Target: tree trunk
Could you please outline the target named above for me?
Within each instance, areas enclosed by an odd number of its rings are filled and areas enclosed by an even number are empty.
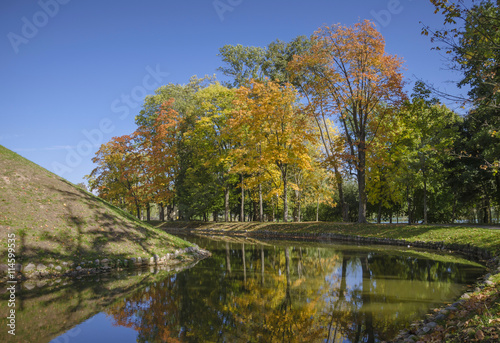
[[[241,175],[241,201],[240,218],[240,222],[244,222],[245,220],[244,213],[245,195],[243,185],[243,175]]]
[[[227,222],[229,221],[229,187],[226,186],[224,189],[224,221]]]
[[[136,202],[136,214],[138,219],[141,220],[141,211],[139,206]]]
[[[409,186],[407,186],[407,193],[408,211],[408,224],[412,224],[412,198],[410,194]]]
[[[299,190],[297,190],[295,191],[296,203],[296,211],[295,220],[296,222],[300,222],[301,220],[301,195]]]
[[[167,219],[168,221],[172,221],[173,219],[173,205],[171,204],[167,204]]]
[[[453,196],[452,213],[452,222],[450,223],[454,224],[456,219],[456,196],[457,195],[453,194],[455,196]]]
[[[252,221],[258,221],[258,214],[259,216],[258,209],[258,203],[253,201],[252,202],[252,217],[251,215]]]
[[[425,176],[425,172],[424,175],[424,197],[423,202],[424,220],[424,224],[426,224],[428,223],[427,216],[427,186]]]
[[[382,202],[379,202],[378,210],[377,219],[377,223],[379,224],[381,223],[382,209]]]
[[[263,184],[259,183],[259,221],[262,222],[264,221],[263,210],[263,198],[262,189],[262,185]]]
[[[165,220],[165,213],[163,203],[160,203],[158,204],[159,208],[159,217],[160,221],[164,222]]]
[[[337,166],[334,166],[335,179],[336,179],[337,186],[339,193],[339,198],[341,210],[342,220],[344,222],[349,222],[348,209],[347,205],[345,202],[344,194],[343,189],[343,182],[342,177],[339,171],[338,170]]]
[[[318,223],[319,219],[319,195],[317,199],[316,214],[316,220]]]
[[[490,222],[491,213],[490,210],[490,204],[488,196],[485,196],[483,201],[482,212],[483,216],[483,220],[482,220],[484,224],[489,224]]]
[[[366,181],[365,177],[366,173],[365,169],[366,161],[365,142],[363,137],[360,141],[358,149],[358,167],[357,174],[358,188],[359,200],[358,219],[358,223],[367,223],[366,216]]]
[[[147,214],[146,215],[148,223],[150,220],[150,205],[151,204],[147,203],[146,208],[146,212]]]
[[[285,168],[283,172],[282,170],[283,182],[283,203],[284,207],[283,214],[283,222],[288,222],[288,205],[287,186],[287,175],[286,170]]]
[[[294,191],[293,194],[293,205],[294,203],[293,210],[292,221],[294,222],[298,222],[298,208],[297,195],[297,191]]]
[[[272,206],[273,210],[272,215],[272,222],[275,222],[276,216],[276,207],[274,203],[274,198],[273,196]]]

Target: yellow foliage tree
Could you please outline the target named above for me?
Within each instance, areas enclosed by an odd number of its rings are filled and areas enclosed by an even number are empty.
[[[307,144],[316,141],[317,137],[310,116],[303,110],[298,102],[298,94],[292,85],[288,84],[281,85],[272,81],[264,82],[252,81],[249,87],[241,87],[236,92],[236,101],[237,109],[228,127],[239,142],[239,148],[235,149],[235,170],[244,170],[248,172],[253,172],[260,177],[271,172],[274,167],[280,171],[282,185],[281,192],[284,210],[283,221],[288,221],[288,174],[291,164],[303,169],[310,169],[311,158],[308,153]]]

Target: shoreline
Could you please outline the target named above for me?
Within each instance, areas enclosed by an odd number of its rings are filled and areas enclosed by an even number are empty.
[[[466,245],[454,243],[450,244],[440,241],[415,241],[399,240],[388,238],[365,237],[360,235],[354,236],[346,235],[342,234],[328,233],[315,234],[311,233],[304,233],[282,232],[269,230],[257,231],[236,230],[228,232],[224,231],[218,231],[214,229],[198,229],[164,228],[165,232],[172,234],[187,234],[216,235],[237,236],[260,238],[267,238],[293,240],[308,240],[324,242],[335,242],[340,241],[354,243],[381,245],[404,246],[411,248],[419,248],[443,251],[462,254],[477,262],[487,263],[495,258],[488,250],[477,247],[473,245]]]
[[[105,257],[91,261],[70,262],[60,261],[56,264],[49,264],[46,266],[42,263],[29,262],[22,264],[16,264],[16,269],[15,274],[9,274],[6,265],[1,265],[0,273],[4,274],[0,280],[0,285],[5,285],[9,283],[21,283],[25,281],[44,281],[57,278],[77,278],[77,277],[124,270],[149,267],[155,267],[161,269],[166,269],[173,268],[181,264],[187,264],[200,261],[211,256],[209,251],[201,249],[197,246],[194,246],[176,250],[171,254],[167,254],[163,256],[154,255],[149,258],[139,257],[131,257],[127,259],[109,259]],[[9,279],[9,275],[15,275],[14,280]]]

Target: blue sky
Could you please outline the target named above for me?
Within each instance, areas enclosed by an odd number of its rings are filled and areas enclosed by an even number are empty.
[[[327,0],[300,1],[222,0],[143,0],[100,0],[1,0],[0,5],[0,114],[0,144],[75,183],[82,182],[84,175],[89,174],[94,167],[91,160],[100,145],[113,137],[131,133],[135,130],[134,117],[140,110],[143,98],[161,85],[169,83],[187,83],[190,77],[216,74],[220,80],[224,79],[216,70],[221,64],[217,49],[226,44],[265,46],[275,39],[287,41],[299,35],[310,35],[322,25],[339,23],[350,25],[361,19],[373,19],[386,40],[388,54],[396,54],[405,60],[405,75],[410,83],[417,77],[433,83],[443,90],[455,90],[448,80],[456,80],[459,76],[446,70],[442,56],[431,50],[429,38],[421,35],[421,21],[434,27],[441,27],[442,17],[434,14],[432,5],[426,0],[353,0],[349,1]]]

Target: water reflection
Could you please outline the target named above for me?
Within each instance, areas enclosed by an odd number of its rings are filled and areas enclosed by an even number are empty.
[[[436,261],[395,250],[335,246],[319,247],[312,245],[269,243],[257,245],[224,241],[208,241],[195,239],[200,246],[206,247],[213,252],[213,258],[202,262],[194,268],[166,279],[130,296],[105,311],[116,320],[117,325],[127,326],[139,332],[138,342],[316,342],[374,342],[391,338],[411,320],[428,311],[430,306],[441,304],[458,296],[463,290],[463,285],[476,277],[481,270],[444,260]]]
[[[134,271],[134,275],[114,273],[106,276],[94,276],[90,282],[81,280],[66,284],[18,292],[17,325],[16,337],[2,337],[7,332],[0,332],[0,341],[55,342],[83,342],[92,337],[92,343],[126,341],[151,342],[376,342],[391,338],[412,320],[422,316],[432,307],[452,301],[462,293],[466,284],[473,282],[483,271],[482,267],[462,259],[420,251],[385,247],[342,245],[272,241],[263,242],[234,238],[211,239],[196,237],[184,237],[213,252],[213,256],[182,272],[166,274]]]

